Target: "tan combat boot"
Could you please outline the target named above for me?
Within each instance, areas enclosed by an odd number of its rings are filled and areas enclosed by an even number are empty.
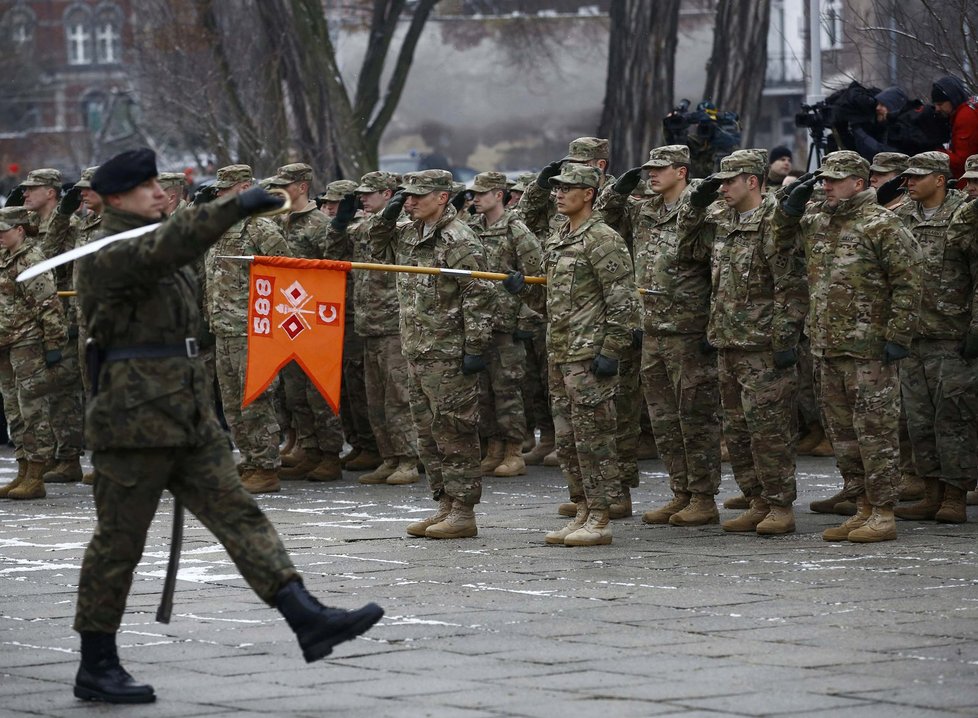
[[[558,515],[568,517],[572,517],[576,516],[577,510],[577,504],[572,502],[566,502],[560,504],[558,508]]]
[[[45,466],[45,462],[34,462],[28,461],[24,479],[19,485],[11,489],[7,494],[7,499],[26,500],[44,498],[46,494],[43,477]]]
[[[796,455],[809,455],[812,450],[825,440],[825,436],[824,429],[818,424],[809,425],[807,433],[797,442],[796,451]]]
[[[552,429],[547,431],[541,431],[540,440],[533,449],[523,454],[525,465],[530,466],[540,465],[548,454],[554,451],[555,447],[555,439],[554,432]]]
[[[535,448],[536,444],[536,439],[535,435],[532,431],[528,431],[526,436],[524,440],[521,445],[521,453],[527,453],[531,451]]]
[[[754,532],[759,524],[760,524],[770,511],[770,504],[760,496],[751,498],[750,508],[736,518],[725,521],[721,524],[722,530],[730,532]]]
[[[590,510],[586,521],[582,527],[564,537],[564,544],[568,546],[587,546],[604,545],[612,543],[612,535],[609,520],[609,514],[607,509]]]
[[[559,460],[556,449],[555,449],[544,457],[542,463],[543,466],[552,467],[559,467],[560,465]]]
[[[363,475],[358,478],[358,483],[363,484],[386,484],[388,478],[397,471],[398,465],[398,461],[396,457],[386,458],[381,465],[372,471]]]
[[[85,473],[82,478],[82,483],[86,485],[94,485],[95,481],[95,476],[96,474],[94,470],[93,471]]]
[[[966,500],[966,504],[970,506],[973,505],[978,505],[978,491],[973,490],[967,492]]]
[[[931,477],[924,477],[924,497],[918,502],[909,506],[896,508],[893,513],[898,517],[906,520],[933,521],[943,502],[945,484],[937,478]]]
[[[476,537],[478,532],[474,514],[474,507],[455,499],[452,505],[451,511],[445,519],[428,527],[425,531],[425,537],[435,539],[452,539]]]
[[[943,500],[940,509],[936,512],[935,517],[936,521],[943,523],[963,523],[967,522],[966,508],[966,491],[945,483]]]
[[[836,513],[835,508],[836,504],[846,501],[844,493],[844,489],[841,489],[834,495],[825,499],[812,501],[809,505],[810,510],[817,513]]]
[[[496,477],[513,477],[526,474],[526,466],[522,455],[520,442],[506,442],[502,459],[492,472]]]
[[[405,485],[415,483],[419,481],[418,463],[416,458],[410,457],[401,457],[396,470],[392,475],[387,478],[386,483],[390,485]]]
[[[689,505],[691,498],[691,494],[687,492],[677,492],[674,496],[668,503],[661,507],[645,512],[642,517],[642,521],[647,524],[653,524],[657,525],[668,524],[671,516],[677,513]]]
[[[52,469],[44,472],[43,477],[45,483],[75,483],[81,481],[83,474],[79,457],[65,460],[58,460]]]
[[[480,470],[483,475],[492,475],[495,469],[502,463],[505,449],[505,443],[494,438],[489,438],[488,443],[486,456],[482,460],[480,464]]]
[[[834,450],[828,437],[825,437],[820,443],[811,449],[808,453],[810,456],[819,457],[830,457],[834,456]]]
[[[923,480],[914,473],[904,473],[901,477],[898,487],[900,501],[918,501],[925,497],[925,484]]]
[[[713,494],[694,493],[687,506],[669,517],[668,524],[675,526],[698,526],[719,523],[719,514]]]
[[[15,478],[8,484],[0,488],[0,498],[7,498],[10,491],[22,484],[26,476],[28,461],[22,458],[17,460],[18,468],[18,472]]]
[[[351,450],[340,459],[342,467],[345,467],[346,463],[352,461],[358,457],[362,450],[358,447],[352,447]]]
[[[856,501],[857,512],[839,526],[827,528],[822,532],[822,540],[835,542],[847,540],[849,533],[854,530],[863,526],[870,516],[872,511],[872,507],[869,503],[868,499],[865,494],[858,497]]]
[[[633,513],[632,499],[629,487],[623,485],[620,499],[609,506],[609,518],[613,520],[621,519],[631,517]]]
[[[301,450],[298,454],[298,462],[290,466],[286,466],[283,458],[283,467],[279,473],[280,479],[285,480],[298,480],[305,479],[309,473],[313,471],[322,461],[324,456],[318,449],[314,450]]]
[[[241,477],[242,486],[251,494],[272,493],[279,491],[281,487],[278,475],[278,470],[270,468],[252,468],[244,471]]]
[[[324,454],[318,465],[311,471],[306,474],[307,481],[324,482],[336,481],[342,478],[342,467],[338,453]]]
[[[289,452],[280,452],[280,456],[281,466],[285,468],[294,467],[303,461],[304,452],[301,446],[295,444]]]
[[[734,510],[740,510],[742,511],[748,509],[750,505],[749,499],[742,493],[737,496],[732,496],[724,500],[722,508]]]
[[[406,527],[406,531],[409,535],[417,537],[425,537],[425,533],[427,528],[442,521],[447,518],[452,508],[453,500],[450,496],[444,495],[439,500],[438,508],[433,515],[419,521],[411,523]]]
[[[374,470],[383,464],[384,459],[376,453],[372,451],[360,450],[354,458],[343,461],[341,468],[347,470],[356,472],[361,471],[369,471]]]
[[[873,507],[871,514],[864,524],[850,532],[847,537],[850,542],[863,543],[879,542],[896,539],[896,526],[893,508]]]
[[[657,447],[653,434],[650,432],[642,432],[639,437],[637,452],[637,460],[651,460],[659,458]]]
[[[559,545],[564,544],[564,539],[570,534],[576,531],[584,526],[588,517],[588,508],[585,500],[577,504],[577,512],[575,516],[567,525],[560,529],[546,533],[545,540],[546,544]]]
[[[756,533],[763,535],[781,535],[796,532],[795,519],[792,506],[771,506],[770,510],[766,517],[756,526]]]

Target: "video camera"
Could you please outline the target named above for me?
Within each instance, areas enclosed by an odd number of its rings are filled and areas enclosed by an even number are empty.
[[[813,104],[801,104],[802,112],[795,114],[795,123],[796,127],[814,130],[823,130],[832,126],[833,113],[832,108],[824,100]]]
[[[711,173],[720,158],[739,148],[741,141],[741,129],[737,112],[720,112],[710,100],[704,100],[698,104],[695,111],[690,111],[690,100],[684,98],[670,113],[663,118],[663,128],[666,142],[670,144],[681,144],[689,146],[694,176],[705,176]]]

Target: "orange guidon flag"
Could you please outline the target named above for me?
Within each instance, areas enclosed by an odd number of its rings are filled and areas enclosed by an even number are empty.
[[[298,363],[337,415],[340,398],[344,330],[346,273],[352,268],[350,262],[255,256],[250,267],[250,284],[247,369],[242,406],[247,406],[267,388],[281,369],[293,359]]]

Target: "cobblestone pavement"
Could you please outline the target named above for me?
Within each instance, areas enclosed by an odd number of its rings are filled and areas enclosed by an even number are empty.
[[[334,485],[287,482],[280,494],[259,497],[313,591],[327,603],[348,608],[376,599],[388,614],[367,636],[339,647],[327,661],[306,665],[284,621],[251,593],[220,546],[195,520],[189,518],[172,624],[164,626],[153,620],[167,560],[171,501],[167,496],[153,525],[119,640],[124,666],[157,689],[157,704],[116,709],[77,701],[71,693],[79,642],[71,627],[78,569],[95,521],[88,487],[54,484],[42,502],[0,501],[0,715],[243,716],[561,716],[601,710],[606,717],[651,716],[937,717],[978,715],[978,565],[975,525],[899,524],[899,541],[874,545],[827,544],[818,535],[838,518],[809,513],[807,502],[835,491],[839,479],[832,459],[802,459],[799,466],[798,534],[776,538],[725,534],[716,526],[689,529],[643,526],[640,514],[667,496],[662,464],[644,461],[635,517],[614,523],[614,544],[587,550],[546,546],[542,534],[563,524],[554,511],[567,494],[558,471],[533,467],[526,477],[487,480],[476,539],[442,542],[410,538],[402,528],[432,508],[424,486],[361,486],[350,473]],[[15,466],[9,451],[0,454],[0,479],[10,480]],[[720,498],[736,489],[728,474]]]

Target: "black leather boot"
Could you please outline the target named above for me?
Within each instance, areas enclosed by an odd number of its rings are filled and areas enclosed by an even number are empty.
[[[154,702],[156,698],[153,687],[149,685],[136,683],[120,664],[117,652],[115,634],[83,631],[81,635],[81,664],[76,676],[74,695],[80,699],[113,703],[147,703]]]
[[[297,636],[306,661],[312,662],[329,655],[334,646],[363,634],[384,615],[383,609],[375,603],[370,603],[357,610],[350,611],[322,606],[305,588],[299,579],[288,582],[276,595],[275,604]]]

